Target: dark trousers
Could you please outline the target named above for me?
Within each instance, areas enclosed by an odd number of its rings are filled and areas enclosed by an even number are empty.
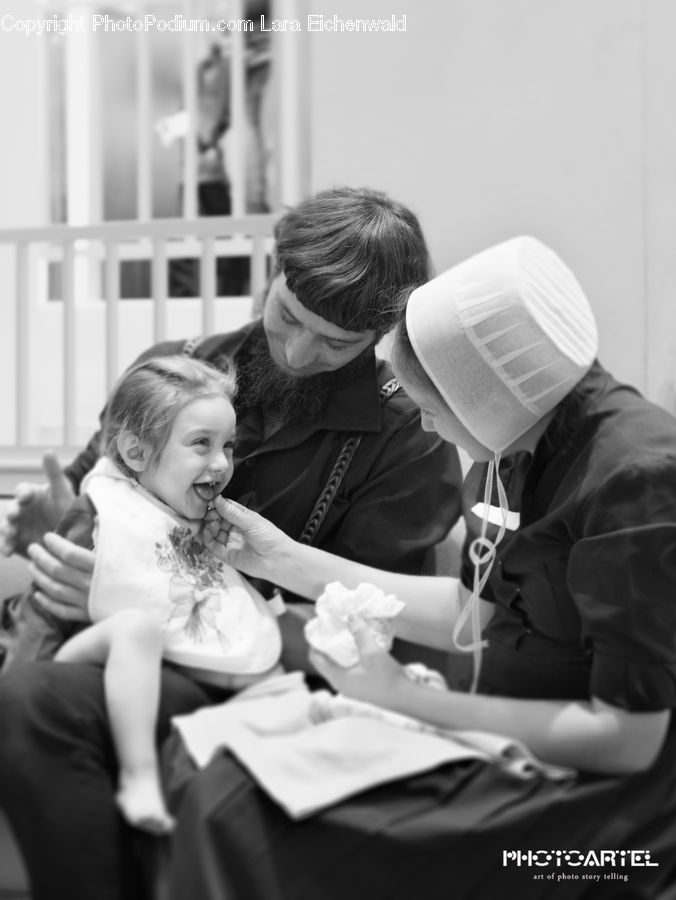
[[[47,662],[19,665],[0,680],[0,804],[8,817],[28,868],[33,900],[139,900],[150,895],[145,890],[141,858],[154,840],[127,826],[118,813],[115,803],[117,764],[104,704],[102,669],[96,666]],[[214,691],[199,685],[170,667],[164,667],[157,739],[163,740],[169,732],[169,718],[215,701]]]
[[[248,257],[217,257],[216,262],[216,296],[239,296],[248,294],[250,277]],[[202,292],[200,281],[200,265],[198,259],[172,259],[169,263],[169,297],[200,297]],[[231,214],[231,202],[230,187],[226,181],[206,181],[198,184],[198,208],[200,216],[224,216]]]
[[[537,778],[521,781],[482,761],[461,762],[372,789],[300,821],[294,821],[258,787],[241,764],[227,753],[216,754],[205,770],[196,771],[176,733],[164,745],[163,768],[170,805],[178,820],[166,879],[169,900],[391,900],[490,900],[510,896],[531,900],[676,900],[676,730],[673,726],[660,760],[650,773],[624,778],[584,778],[560,784]],[[557,867],[555,852],[546,868],[505,863],[504,851],[649,849],[657,866],[632,868],[610,865],[577,868]],[[598,873],[599,881],[585,880],[583,874]],[[571,880],[557,880],[565,872]]]

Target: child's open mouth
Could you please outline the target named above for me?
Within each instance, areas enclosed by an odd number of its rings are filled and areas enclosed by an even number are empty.
[[[202,500],[208,503],[215,499],[221,491],[223,487],[222,481],[212,481],[208,482],[194,483],[193,487],[195,491]]]

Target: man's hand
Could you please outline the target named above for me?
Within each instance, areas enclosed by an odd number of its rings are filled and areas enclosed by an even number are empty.
[[[202,539],[205,544],[215,556],[245,574],[270,580],[274,580],[275,563],[296,544],[292,539],[262,516],[231,500],[219,497],[215,501],[215,509],[207,513]]]
[[[0,522],[0,553],[8,556],[15,552],[25,556],[29,544],[42,541],[44,534],[54,528],[74,498],[72,486],[66,477],[55,454],[49,451],[43,458],[43,468],[48,482],[43,485],[28,483],[20,483],[15,490],[14,497],[10,504],[4,521]]]
[[[60,536],[53,533],[46,533],[44,537],[44,545],[31,544],[28,549],[28,555],[32,563],[31,572],[37,588],[33,596],[46,610],[57,617],[65,620],[87,622],[89,618],[87,604],[94,564],[94,552],[78,546]]]

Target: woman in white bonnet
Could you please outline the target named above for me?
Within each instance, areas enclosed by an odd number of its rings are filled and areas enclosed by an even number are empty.
[[[407,603],[395,624],[398,637],[446,650],[469,663],[445,692],[414,683],[390,655],[375,644],[359,620],[353,626],[362,661],[347,670],[314,651],[313,664],[337,691],[446,728],[490,731],[522,741],[543,762],[576,770],[571,779],[518,781],[483,760],[457,763],[379,787],[299,822],[291,822],[228,755],[219,755],[203,772],[184,774],[173,800],[178,819],[172,874],[172,900],[193,895],[205,900],[344,900],[493,899],[512,887],[526,898],[552,897],[559,887],[566,897],[672,898],[676,893],[676,707],[676,420],[609,375],[596,360],[597,333],[590,307],[574,276],[555,253],[533,238],[522,236],[482,252],[413,292],[395,343],[394,363],[399,379],[423,412],[423,427],[462,447],[476,461],[465,482],[468,533],[460,579],[405,576],[377,571],[295,543],[255,514],[224,500],[214,547],[231,565],[314,599],[330,581],[352,588],[369,581]],[[254,864],[233,863],[243,847]],[[221,868],[205,865],[205,856],[222,860]]]

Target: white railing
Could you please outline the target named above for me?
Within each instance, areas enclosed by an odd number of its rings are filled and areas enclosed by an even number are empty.
[[[51,447],[66,461],[93,429],[98,411],[114,380],[139,352],[154,342],[233,329],[252,317],[252,299],[262,294],[267,276],[275,215],[253,215],[234,217],[121,222],[79,227],[55,226],[0,231],[0,280],[3,304],[0,308],[0,379],[6,386],[0,435],[0,492],[10,489],[18,478],[36,471],[44,448]],[[226,257],[248,257],[250,262],[250,289],[244,297],[217,296],[216,259]],[[170,259],[196,259],[199,270],[199,296],[184,298],[169,297],[168,271]],[[146,260],[150,266],[151,297],[123,300],[120,291],[120,263],[126,260]],[[49,271],[55,262],[61,264],[61,289],[58,299],[49,299]]]

